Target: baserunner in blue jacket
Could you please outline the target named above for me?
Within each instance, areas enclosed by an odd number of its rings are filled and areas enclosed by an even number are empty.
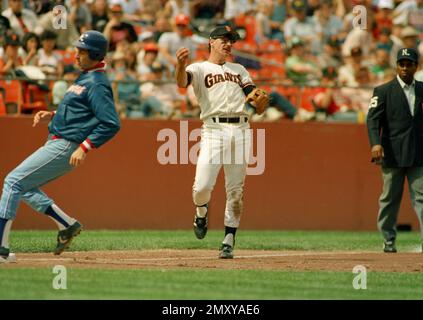
[[[76,62],[82,73],[71,87],[67,91],[56,112],[40,111],[34,117],[33,126],[37,125],[42,119],[52,117],[49,127],[49,135],[47,143],[37,150],[12,171],[5,178],[2,195],[0,201],[0,262],[14,262],[16,258],[9,248],[9,233],[20,201],[23,200],[35,210],[51,217],[58,224],[59,232],[57,238],[57,245],[54,251],[56,255],[61,254],[70,244],[74,237],[80,233],[82,229],[81,223],[69,216],[55,204],[56,203],[40,190],[41,186],[63,175],[83,163],[89,150],[100,147],[114,136],[120,130],[120,122],[116,111],[111,87],[105,73],[105,64],[103,60],[108,50],[108,42],[102,34],[96,31],[87,31],[81,35],[75,45],[77,50]]]

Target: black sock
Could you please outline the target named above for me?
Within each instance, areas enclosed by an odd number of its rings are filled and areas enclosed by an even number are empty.
[[[237,228],[236,228],[225,226],[225,236],[230,233],[233,234],[234,238],[237,230]]]

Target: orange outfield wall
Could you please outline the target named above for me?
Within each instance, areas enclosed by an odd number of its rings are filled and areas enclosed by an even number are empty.
[[[247,176],[244,197],[244,212],[241,224],[242,229],[363,230],[376,230],[377,202],[381,189],[380,169],[370,163],[366,129],[365,125],[330,123],[253,123],[254,133],[257,137],[257,129],[265,129],[265,172],[260,175]],[[171,129],[180,136],[180,130],[188,127],[189,131],[201,127],[198,119],[186,122],[171,121],[123,120],[121,130],[115,138],[99,149],[90,152],[84,164],[72,172],[46,185],[43,189],[61,208],[81,221],[88,229],[191,229],[194,212],[191,196],[191,191],[195,170],[194,164],[161,165],[157,159],[157,151],[165,142],[156,139],[161,129]],[[0,118],[0,177],[2,181],[9,171],[45,142],[48,130],[44,124],[32,129],[32,118]],[[21,204],[13,229],[45,229],[54,227],[50,219],[33,211],[25,204]],[[223,173],[221,171],[212,198],[210,228],[223,228],[224,194]],[[414,231],[418,229],[418,223],[406,192],[400,214],[399,223],[411,224]],[[188,147],[195,145],[193,140]]]

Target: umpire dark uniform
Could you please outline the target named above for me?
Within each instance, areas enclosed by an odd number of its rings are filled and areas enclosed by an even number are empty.
[[[381,165],[383,181],[383,191],[379,200],[379,210],[377,223],[384,239],[384,252],[396,252],[395,240],[396,236],[396,223],[403,192],[405,178],[407,177],[412,204],[417,214],[420,224],[423,239],[423,112],[423,82],[416,81],[414,77],[418,64],[418,54],[416,50],[404,48],[398,51],[397,58],[397,76],[389,82],[375,88],[370,102],[367,120],[368,134],[371,146],[372,161]]]

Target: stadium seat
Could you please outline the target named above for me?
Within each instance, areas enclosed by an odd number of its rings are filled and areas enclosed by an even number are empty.
[[[0,92],[0,116],[2,116],[6,114],[6,106],[4,102],[3,93],[4,92]]]
[[[0,86],[4,91],[4,102],[6,109],[7,113],[20,113],[20,107],[22,103],[22,93],[21,88],[20,81],[16,80],[0,80]]]
[[[36,85],[23,82],[22,84],[23,100],[22,104],[20,109],[21,113],[33,113],[37,112],[41,110],[47,110],[49,103],[49,92],[42,90]]]

